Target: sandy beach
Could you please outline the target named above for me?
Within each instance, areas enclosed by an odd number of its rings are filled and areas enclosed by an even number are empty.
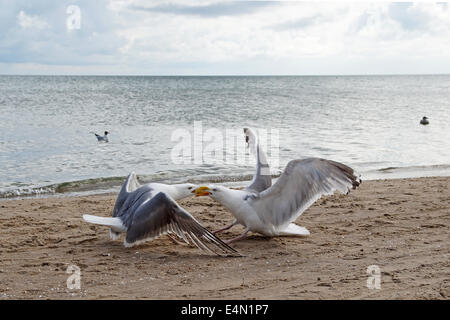
[[[450,299],[450,245],[449,237],[450,215],[450,177],[366,181],[347,196],[338,194],[320,199],[297,220],[297,224],[307,227],[312,234],[307,237],[290,237],[268,238],[252,233],[249,238],[232,245],[246,257],[219,257],[207,255],[195,248],[174,243],[166,236],[133,248],[124,248],[121,241],[110,241],[107,228],[87,224],[82,219],[82,213],[109,216],[115,201],[115,194],[79,197],[14,200],[0,201],[0,299]],[[179,203],[190,212],[207,228],[214,230],[231,222],[233,218],[227,210],[208,197],[185,199]],[[68,276],[66,270],[69,265],[75,265],[81,269],[81,289],[68,289],[66,283]],[[367,289],[367,268],[375,264],[381,269],[381,289]],[[222,240],[237,236],[244,229],[239,226],[221,234]]]

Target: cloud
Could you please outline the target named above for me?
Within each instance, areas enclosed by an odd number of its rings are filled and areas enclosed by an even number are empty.
[[[400,24],[403,29],[408,30],[412,30],[427,29],[430,18],[427,13],[414,6],[413,3],[390,3],[388,9],[388,14],[390,18]]]
[[[450,25],[450,16],[446,6],[441,4],[415,3],[391,3],[386,6],[380,6],[367,9],[361,14],[354,25],[356,31],[360,31],[372,29],[380,35],[384,33],[388,33],[387,30],[381,31],[383,29],[390,29],[390,35],[398,35],[397,40],[401,37],[419,37],[438,32],[448,32]]]
[[[450,11],[447,6],[422,3],[406,4],[374,3],[268,2],[238,1],[233,2],[198,0],[187,5],[180,1],[170,3],[155,0],[151,6],[144,0],[55,1],[0,0],[0,73],[50,73],[111,74],[302,74],[370,73],[421,72],[428,69],[432,72],[450,72]],[[81,12],[81,29],[67,31],[67,5],[79,5]]]
[[[306,17],[305,17],[291,21],[284,22],[270,27],[271,28],[275,30],[282,31],[290,30],[295,29],[303,29],[312,26],[321,22],[325,20],[323,16],[320,14],[315,14],[317,15]]]
[[[224,16],[236,16],[249,14],[267,7],[275,5],[278,3],[271,1],[233,1],[231,2],[219,2],[202,5],[186,5],[170,3],[162,4],[150,7],[135,5],[130,5],[130,9],[141,11],[160,13],[178,15],[197,16],[209,18],[214,18]]]
[[[44,29],[49,27],[49,24],[45,21],[36,16],[30,16],[26,14],[25,13],[25,12],[21,10],[17,16],[18,23],[23,29],[30,28]]]
[[[101,65],[107,63],[113,63],[118,61],[117,53],[125,40],[116,35],[116,30],[119,26],[116,14],[107,8],[108,1],[104,0],[98,1],[76,1],[77,5],[81,8],[81,28],[77,30],[67,30],[67,21],[69,16],[67,8],[70,3],[47,1],[33,2],[17,1],[3,3],[4,7],[3,16],[11,22],[10,16],[16,17],[16,22],[3,25],[4,31],[0,35],[0,62],[7,63],[21,63],[51,65]]]

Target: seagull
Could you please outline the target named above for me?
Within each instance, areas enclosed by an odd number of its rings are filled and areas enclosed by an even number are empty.
[[[252,129],[248,128],[243,128],[246,141],[251,153],[256,156],[256,169],[252,180],[248,186],[244,190],[256,192],[258,193],[265,190],[271,186],[272,182],[269,164],[268,164],[266,156],[262,148],[259,143],[259,139]]]
[[[112,217],[102,217],[86,214],[82,216],[86,222],[110,227],[110,237],[114,240],[118,239],[121,233],[126,232],[124,247],[130,247],[166,234],[176,241],[171,235],[175,234],[187,243],[192,244],[205,251],[219,255],[235,255],[239,253],[223,242],[205,228],[188,212],[179,206],[175,201],[192,195],[195,191],[195,184],[181,184],[169,185],[158,183],[151,183],[141,186],[138,182],[135,174],[133,171],[127,178],[116,200]]]
[[[244,128],[245,141],[251,152],[256,158],[256,168],[252,180],[249,185],[244,188],[244,191],[248,191],[250,193],[254,196],[257,196],[261,192],[269,188],[272,184],[272,180],[271,176],[270,169],[266,156],[262,148],[259,143],[259,139],[253,130],[249,128]],[[214,231],[213,234],[229,229],[239,222],[235,219],[231,224],[221,229]]]
[[[421,119],[420,124],[424,125],[428,125],[429,123],[428,118],[425,116]]]
[[[96,137],[99,142],[109,142],[107,135],[110,133],[108,131],[104,131],[104,136],[97,135],[99,134],[92,132],[89,133],[93,133]]]
[[[339,162],[318,158],[290,160],[282,174],[275,184],[260,193],[255,193],[245,189],[241,190],[235,190],[220,186],[200,186],[195,190],[196,196],[209,196],[224,205],[236,218],[231,225],[216,231],[215,233],[229,229],[238,223],[245,227],[244,233],[232,239],[224,242],[229,243],[246,237],[249,231],[256,232],[270,237],[277,236],[286,236],[307,235],[311,234],[308,230],[293,223],[304,211],[323,195],[331,195],[337,190],[345,194],[360,185],[361,181],[355,174],[353,169]]]

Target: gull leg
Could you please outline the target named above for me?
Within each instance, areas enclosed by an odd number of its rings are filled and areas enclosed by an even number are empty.
[[[244,238],[247,237],[247,233],[249,232],[249,228],[246,228],[244,233],[236,237],[229,240],[227,240],[223,241],[227,244],[231,244],[230,243]]]
[[[237,220],[234,220],[233,223],[221,229],[217,230],[213,232],[212,232],[215,236],[215,234],[229,229],[235,225],[237,224]]]

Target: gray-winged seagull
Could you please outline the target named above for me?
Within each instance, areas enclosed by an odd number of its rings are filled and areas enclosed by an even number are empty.
[[[89,133],[93,133],[96,137],[99,143],[100,142],[109,142],[107,135],[110,133],[107,131],[105,131],[104,134],[104,136],[100,136],[99,134],[92,132]]]
[[[200,249],[219,255],[237,255],[238,252],[223,242],[205,228],[188,212],[179,206],[175,201],[192,195],[195,191],[195,185],[189,184],[181,184],[169,185],[157,183],[151,183],[140,186],[134,173],[131,173],[122,187],[117,198],[113,211],[113,217],[101,217],[84,214],[83,219],[88,222],[110,227],[110,235],[113,240],[117,239],[123,231],[127,233],[124,244],[127,248],[145,241],[151,240],[164,234],[175,234],[187,243],[193,244]]]

